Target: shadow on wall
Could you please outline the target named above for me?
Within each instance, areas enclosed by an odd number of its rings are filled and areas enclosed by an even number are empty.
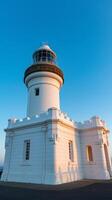
[[[60,181],[61,183],[70,182],[77,180],[78,180],[78,179],[77,175],[78,177],[77,173],[78,175],[78,170],[76,166],[75,168],[72,166],[68,166],[68,170],[65,172],[64,173],[61,169],[61,167],[59,167],[59,175]]]

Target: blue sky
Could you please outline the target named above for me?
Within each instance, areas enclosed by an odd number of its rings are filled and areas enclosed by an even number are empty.
[[[54,1],[50,0],[45,1],[31,0],[1,0],[0,3],[0,71],[1,69],[0,78],[0,90],[1,94],[0,103],[0,160],[3,160],[5,134],[3,129],[7,127],[7,119],[13,117],[21,118],[26,116],[27,92],[25,85],[23,83],[23,75],[25,70],[32,62],[32,53],[40,46],[42,42],[47,42],[50,46],[57,54],[58,58],[57,62],[64,72],[65,78],[65,83],[61,92],[61,107],[62,111],[66,112],[76,121],[82,121],[88,119],[94,115],[98,115],[106,121],[109,128],[112,130],[112,0],[92,0],[94,1],[86,0],[58,0]]]

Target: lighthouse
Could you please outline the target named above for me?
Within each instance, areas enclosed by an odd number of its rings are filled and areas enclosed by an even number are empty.
[[[56,62],[56,54],[52,51],[48,45],[42,45],[33,55],[33,65],[32,65],[25,71],[24,80],[26,87],[27,85],[28,93],[28,99],[27,112],[27,116],[31,117],[37,114],[38,115],[45,112],[50,108],[55,108],[60,109],[60,89],[63,84],[64,80],[64,76],[63,73],[60,68],[57,67]]]
[[[31,183],[55,185],[85,179],[95,179],[104,180],[111,179],[112,175],[111,157],[109,148],[109,131],[104,121],[97,116],[91,117],[90,119],[83,122],[77,122],[70,118],[68,114],[62,111],[60,107],[60,90],[64,82],[64,77],[63,73],[56,63],[56,53],[47,45],[43,45],[35,51],[33,55],[33,64],[27,68],[24,74],[24,82],[27,88],[28,97],[27,104],[27,113],[25,118],[17,119],[19,118],[12,118],[8,120],[8,125],[5,130],[6,134],[5,147],[5,156],[4,167],[2,177],[2,181]]]

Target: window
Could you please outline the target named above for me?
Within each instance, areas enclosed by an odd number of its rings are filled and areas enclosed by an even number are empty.
[[[88,162],[89,161],[93,161],[93,157],[92,148],[89,144],[86,148],[86,153]]]
[[[41,56],[41,50],[38,54],[38,61],[41,61],[42,54]]]
[[[71,141],[68,142],[69,150],[69,159],[73,162],[74,161],[73,152],[73,142]]]
[[[46,53],[48,53],[44,50],[42,53],[43,57],[46,57]]]
[[[35,91],[35,96],[38,96],[39,94],[39,88],[36,88]]]
[[[25,155],[24,153],[25,160],[29,160],[30,158],[30,140],[25,140],[24,142],[24,146],[25,152],[24,150]]]

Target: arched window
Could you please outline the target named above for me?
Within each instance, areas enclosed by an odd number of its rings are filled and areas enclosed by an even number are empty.
[[[92,148],[89,144],[86,148],[86,153],[88,162],[89,161],[93,161],[93,157]]]

